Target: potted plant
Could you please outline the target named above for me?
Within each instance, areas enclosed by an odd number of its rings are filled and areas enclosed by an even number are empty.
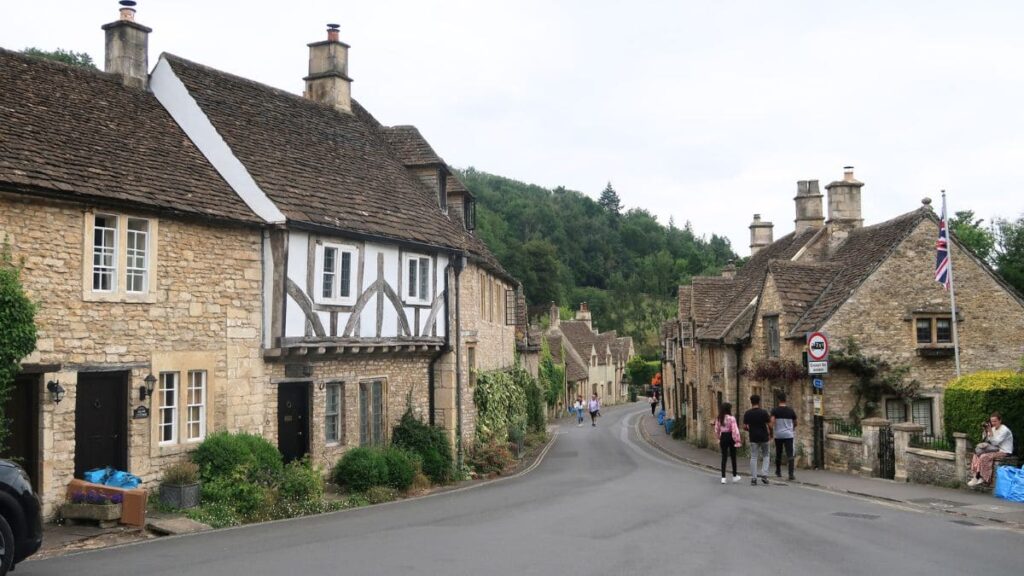
[[[106,494],[93,490],[77,492],[71,493],[70,500],[61,507],[61,515],[64,519],[79,520],[90,520],[98,522],[100,526],[105,528],[115,526],[122,513],[122,507],[123,497],[120,493]]]
[[[165,505],[180,509],[191,508],[199,505],[201,484],[199,480],[199,466],[191,461],[183,461],[168,467],[164,472],[159,489],[160,501]]]

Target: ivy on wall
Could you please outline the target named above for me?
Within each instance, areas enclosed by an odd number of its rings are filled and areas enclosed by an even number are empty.
[[[479,442],[486,443],[495,440],[503,442],[508,440],[510,435],[515,436],[525,433],[528,427],[536,431],[544,427],[540,388],[537,381],[517,363],[511,370],[484,372],[479,374],[473,400],[477,409],[476,437]]]
[[[863,418],[873,417],[879,414],[881,400],[884,395],[893,395],[908,402],[920,397],[920,382],[909,377],[910,367],[906,365],[895,365],[878,356],[869,356],[863,353],[855,339],[851,338],[845,342],[845,347],[831,352],[829,360],[830,368],[845,370],[854,375],[858,380],[849,388],[855,393],[856,402],[849,415],[852,420],[859,421]]]
[[[15,262],[9,242],[5,237],[0,246],[0,451],[4,451],[11,427],[4,409],[12,388],[15,377],[20,370],[19,362],[35,349],[37,334],[34,319],[36,308],[25,293],[20,280],[22,262]]]

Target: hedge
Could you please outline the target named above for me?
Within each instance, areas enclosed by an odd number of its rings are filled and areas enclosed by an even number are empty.
[[[982,433],[982,425],[986,422],[993,411],[999,411],[1002,415],[1004,424],[1010,428],[1017,438],[1024,438],[1024,374],[1012,371],[989,371],[975,373],[963,376],[953,381],[946,386],[943,403],[944,407],[944,424],[947,435],[957,432],[967,433],[971,441],[976,443],[980,441]],[[1020,452],[1020,439],[1015,441],[1015,452]]]

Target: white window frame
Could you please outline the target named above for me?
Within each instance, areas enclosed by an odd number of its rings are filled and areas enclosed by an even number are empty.
[[[142,218],[127,217],[126,222],[126,235],[125,252],[126,256],[125,275],[125,291],[134,294],[143,294],[148,292],[150,251],[149,250],[149,238],[150,220]],[[132,290],[132,277],[141,277],[141,290]],[[133,230],[131,225],[140,222],[144,224],[144,230]],[[141,259],[142,267],[134,266],[136,259]],[[132,245],[132,239],[136,241],[133,249]],[[140,238],[142,246],[138,245]]]
[[[326,445],[335,445],[341,443],[342,439],[342,430],[341,423],[343,395],[342,382],[331,382],[326,385],[324,421],[324,434]],[[331,400],[332,394],[336,396],[333,412],[331,408]],[[333,425],[330,423],[332,416],[335,419]]]
[[[105,213],[92,215],[91,240],[92,247],[91,254],[91,290],[94,292],[108,294],[117,292],[119,272],[118,273],[119,252],[120,218],[116,215]],[[96,278],[98,274],[109,276],[111,286],[107,289],[97,288]],[[109,218],[113,220],[113,227],[105,226],[98,226],[98,218]],[[103,245],[96,243],[96,234],[102,230],[104,241]],[[109,258],[110,264],[98,264],[97,258],[103,260]],[[108,246],[105,242],[108,233],[112,238],[112,244]]]
[[[207,370],[189,370],[188,375],[188,385],[185,391],[185,442],[200,442],[206,438],[206,416],[208,389],[207,382]],[[199,424],[199,436],[192,436],[192,424]],[[198,391],[200,402],[194,402],[193,391]],[[197,409],[198,415],[197,419],[192,419],[193,409]]]
[[[429,255],[408,253],[402,256],[402,272],[403,282],[402,299],[405,303],[421,305],[431,305],[433,297],[433,260]],[[421,293],[423,286],[420,279],[424,269],[423,262],[426,262],[427,279],[426,284],[426,294]],[[410,272],[409,265],[412,261],[417,263],[415,279]]]
[[[352,245],[333,242],[319,242],[316,247],[314,267],[314,275],[315,281],[313,299],[315,303],[331,305],[354,305],[358,297],[355,280],[357,275],[358,257],[358,248]],[[324,266],[326,250],[336,250],[336,256],[331,272],[334,280],[330,296],[324,296],[324,280],[326,273]],[[349,254],[349,272],[347,280],[348,296],[342,296],[342,286],[346,279],[342,278],[342,268],[343,254]]]
[[[164,446],[178,443],[178,431],[180,376],[180,372],[160,372],[159,386],[157,394],[159,399],[158,426],[159,444]],[[164,433],[165,429],[170,429],[171,439],[165,439]],[[167,412],[171,413],[169,419],[164,416]],[[169,398],[173,403],[168,403]]]

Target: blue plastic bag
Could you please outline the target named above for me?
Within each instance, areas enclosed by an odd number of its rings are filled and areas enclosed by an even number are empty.
[[[100,484],[104,484],[109,476],[113,472],[112,468],[106,467],[108,468],[99,468],[86,471],[83,475],[84,480],[91,483]]]
[[[993,491],[993,495],[1000,498],[1012,501],[1024,502],[1024,472],[1020,469],[1004,466],[995,468],[995,487]]]
[[[137,487],[141,482],[140,478],[125,471],[113,471],[107,478],[104,484],[108,486],[126,489],[132,489]]]

